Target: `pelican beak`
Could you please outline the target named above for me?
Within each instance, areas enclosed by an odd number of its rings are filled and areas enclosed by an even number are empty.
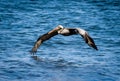
[[[54,31],[57,31],[59,33],[64,29],[62,25],[58,25],[58,26],[49,32],[47,33],[49,34]]]
[[[58,34],[59,34],[65,29],[63,28],[62,30],[62,28],[58,30]]]

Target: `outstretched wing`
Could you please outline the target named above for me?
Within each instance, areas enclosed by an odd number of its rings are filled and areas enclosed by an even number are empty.
[[[38,38],[33,47],[31,51],[32,54],[33,52],[33,54],[37,52],[37,50],[41,44],[45,41],[58,34],[58,30],[60,30],[59,26],[58,28],[57,26],[56,28],[45,34],[44,34]]]
[[[98,50],[97,46],[95,45],[94,41],[88,34],[85,30],[78,28],[76,28],[78,32],[84,39],[87,44],[97,50]]]

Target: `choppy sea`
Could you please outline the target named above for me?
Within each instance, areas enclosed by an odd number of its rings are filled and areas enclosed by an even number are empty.
[[[0,0],[0,81],[120,81],[120,0]],[[97,51],[88,46],[84,41],[81,36],[77,35],[70,36],[66,37],[58,35],[43,43],[34,56],[29,53],[35,42],[39,36],[51,30],[58,25],[62,25],[65,27],[76,28],[74,27],[82,28],[89,32],[90,35],[94,40],[99,50]]]

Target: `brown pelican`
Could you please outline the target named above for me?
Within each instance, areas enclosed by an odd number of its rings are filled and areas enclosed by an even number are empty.
[[[38,47],[45,41],[50,39],[52,37],[56,35],[60,34],[64,36],[68,36],[78,34],[80,34],[84,39],[87,44],[97,50],[98,50],[96,45],[95,45],[94,41],[84,29],[78,28],[65,28],[61,25],[58,25],[57,27],[45,34],[44,34],[38,38],[33,47],[31,51],[32,54],[33,52],[33,54],[37,52]]]

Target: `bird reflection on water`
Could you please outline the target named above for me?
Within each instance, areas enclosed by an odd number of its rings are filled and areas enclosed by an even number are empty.
[[[37,61],[42,61],[44,60],[40,58],[36,55],[33,55],[30,57]]]

